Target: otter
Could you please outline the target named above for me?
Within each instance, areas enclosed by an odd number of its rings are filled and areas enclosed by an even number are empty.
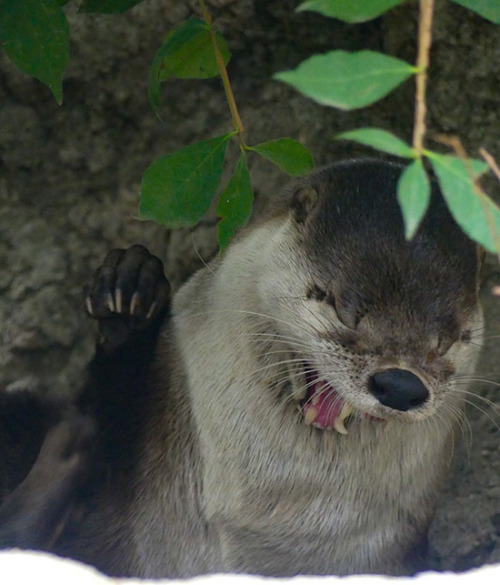
[[[23,392],[18,396],[5,396],[3,414],[7,411],[14,412],[15,424],[30,422],[34,424],[24,429],[29,435],[23,440],[18,427],[13,428],[12,421],[7,422],[10,432],[1,444],[5,446],[15,446],[23,451],[23,456],[15,458],[6,469],[4,452],[0,459],[2,463],[3,479],[14,486],[11,490],[4,492],[0,507],[0,548],[12,548],[50,550],[64,528],[68,515],[72,513],[76,495],[92,466],[90,458],[94,431],[93,419],[89,417],[59,412],[59,405],[41,400],[38,396]],[[62,418],[56,423],[54,417],[57,412]],[[32,416],[42,414],[42,418],[36,418]],[[28,403],[33,409],[26,410]]]
[[[299,181],[273,200],[264,216],[241,231],[225,253],[186,281],[169,305],[168,288],[158,261],[141,247],[113,253],[99,272],[86,300],[89,313],[100,321],[101,341],[78,406],[83,413],[96,418],[97,442],[93,477],[84,483],[51,550],[83,561],[115,576],[185,577],[214,572],[243,572],[275,576],[367,573],[412,574],[420,568],[438,491],[446,476],[464,412],[464,387],[453,380],[474,370],[481,338],[482,316],[478,301],[478,250],[453,221],[436,184],[432,188],[430,208],[415,237],[407,242],[396,194],[402,165],[376,160],[355,160],[332,164]]]

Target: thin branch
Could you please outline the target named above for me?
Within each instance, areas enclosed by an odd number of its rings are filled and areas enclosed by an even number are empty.
[[[222,80],[234,127],[238,134],[238,137],[243,151],[247,148],[243,136],[245,131],[236,103],[223,58],[217,42],[216,33],[212,25],[213,21],[212,17],[204,1],[205,0],[199,0],[200,7],[202,11],[205,22],[207,23],[211,38],[212,45],[216,60],[220,76]]]
[[[418,72],[416,76],[416,97],[414,127],[413,142],[413,146],[419,156],[422,156],[424,148],[424,141],[426,130],[426,115],[427,111],[426,102],[426,91],[430,53],[430,49],[432,41],[432,25],[434,10],[434,0],[420,0],[419,30],[418,41],[418,51],[417,64]]]
[[[499,180],[500,182],[500,168],[498,164],[496,162],[493,156],[484,148],[480,148],[479,152],[484,159],[490,167],[496,176]]]

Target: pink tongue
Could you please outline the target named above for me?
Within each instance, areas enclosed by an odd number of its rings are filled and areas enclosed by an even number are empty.
[[[314,384],[312,396],[304,406],[303,411],[305,416],[312,408],[316,408],[317,414],[311,424],[323,428],[333,428],[334,424],[342,409],[344,402],[340,395],[330,386],[326,382],[318,381]]]

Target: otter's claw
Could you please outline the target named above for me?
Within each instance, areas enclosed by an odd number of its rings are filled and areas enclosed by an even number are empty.
[[[133,330],[145,328],[164,309],[169,299],[170,285],[164,274],[162,262],[142,246],[136,245],[126,250],[120,249],[112,250],[107,256],[102,266],[96,271],[93,282],[86,290],[85,306],[88,314],[99,321],[102,345],[109,348],[117,347],[126,341]]]

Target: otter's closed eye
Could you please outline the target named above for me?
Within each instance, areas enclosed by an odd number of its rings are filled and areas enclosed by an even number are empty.
[[[318,286],[319,285],[313,284],[309,289],[306,295],[308,299],[317,300],[315,301],[324,302],[329,305],[335,310],[337,310],[336,302],[335,298],[332,294],[325,291]]]
[[[325,300],[327,296],[327,293],[318,286],[316,284],[312,284],[314,285],[311,285],[306,294],[307,299],[315,300],[320,301],[320,302]]]
[[[472,331],[467,329],[460,332],[458,326],[453,333],[448,332],[448,333],[444,335],[440,335],[438,341],[436,350],[438,355],[442,356],[446,354],[456,342],[464,343],[467,344],[471,342],[472,336]]]
[[[437,349],[437,353],[440,357],[446,354],[456,340],[449,336],[440,336],[438,340]]]
[[[456,342],[469,343],[471,338],[471,331],[463,331],[459,336],[455,335],[449,335],[440,337],[438,343],[437,347],[437,351],[438,355],[442,356],[446,354]]]
[[[350,311],[340,303],[336,299],[334,295],[322,289],[314,283],[308,290],[306,294],[307,299],[325,303],[335,310],[335,313],[339,321],[346,327],[350,329],[356,329],[360,319],[360,316],[354,312]]]

